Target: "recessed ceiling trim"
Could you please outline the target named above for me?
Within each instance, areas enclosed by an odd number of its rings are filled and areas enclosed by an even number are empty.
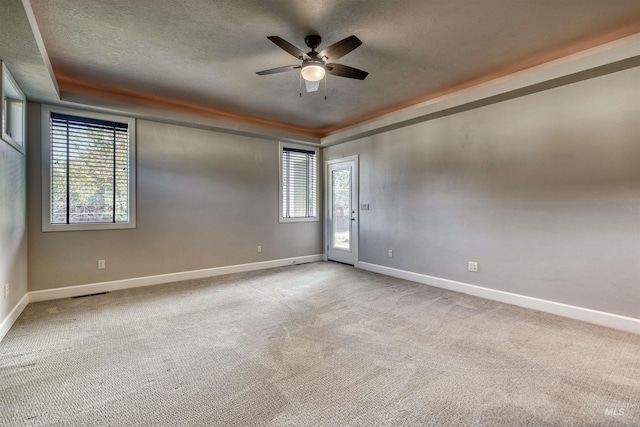
[[[320,138],[323,133],[313,129],[228,111],[194,102],[167,98],[131,90],[85,81],[69,75],[58,73],[57,78],[61,91],[126,103],[208,118],[269,129],[316,138]]]
[[[119,115],[145,120],[200,129],[245,136],[274,141],[283,141],[316,146],[320,143],[320,138],[307,136],[276,130],[221,120],[163,109],[133,104],[129,102],[123,102],[69,92],[62,91],[60,101],[54,104],[72,108]],[[50,103],[46,100],[33,100],[37,102]]]
[[[21,0],[26,13],[32,32],[46,68],[58,97],[60,96],[60,91],[52,65],[44,44],[44,42],[40,31],[32,8],[29,0]]]
[[[473,103],[505,93],[518,91],[526,87],[535,86],[543,90],[543,83],[571,75],[577,75],[588,70],[640,56],[640,31],[630,36],[588,49],[523,70],[505,74],[497,74],[493,79],[475,81],[475,84],[467,83],[435,93],[420,103],[386,111],[365,121],[337,128],[323,137],[321,145],[330,146],[396,127],[402,123],[411,124],[421,117],[429,117],[440,111],[458,108],[463,105]],[[603,68],[603,74],[607,69]]]
[[[392,122],[396,123],[430,113],[424,112],[424,108],[432,109],[434,104],[439,104],[451,98],[459,98],[468,92],[479,93],[488,86],[494,91],[505,82],[516,82],[524,75],[534,75],[549,67],[566,74],[578,72],[571,66],[564,70],[562,64],[574,64],[582,58],[592,56],[602,51],[608,51],[636,40],[640,35],[640,20],[611,31],[580,40],[570,45],[565,45],[529,58],[520,62],[475,79],[457,84],[384,109],[334,126],[319,128],[311,128],[262,118],[221,109],[199,103],[169,98],[117,87],[86,81],[79,77],[58,72],[53,80],[59,84],[59,91],[66,92],[184,114],[196,116],[312,138],[322,139],[323,143],[331,144],[367,129],[386,126]],[[28,0],[22,0],[30,18],[30,22],[46,63],[50,66],[37,26],[32,22],[33,14],[30,7],[26,7]]]

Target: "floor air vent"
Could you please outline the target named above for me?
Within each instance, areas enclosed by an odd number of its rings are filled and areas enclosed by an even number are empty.
[[[73,299],[89,297],[94,296],[100,295],[104,295],[108,293],[109,292],[99,292],[101,293],[96,293],[84,295],[71,297]]]

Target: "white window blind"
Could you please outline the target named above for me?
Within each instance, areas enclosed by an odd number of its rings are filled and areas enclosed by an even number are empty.
[[[282,218],[310,218],[317,217],[317,156],[315,151],[304,150],[295,148],[282,147]]]
[[[129,221],[129,133],[128,124],[61,114],[51,112],[50,120],[50,219],[52,224],[113,223],[125,223]]]

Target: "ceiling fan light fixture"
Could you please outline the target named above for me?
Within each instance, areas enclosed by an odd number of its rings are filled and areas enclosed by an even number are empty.
[[[312,63],[304,66],[301,71],[302,77],[307,81],[312,82],[316,82],[322,80],[325,76],[325,72],[326,74],[325,68],[321,65]]]

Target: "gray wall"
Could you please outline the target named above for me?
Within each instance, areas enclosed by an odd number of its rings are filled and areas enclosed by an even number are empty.
[[[4,141],[0,139],[0,321],[1,323],[27,292],[27,239],[26,216],[26,167],[25,156]],[[10,288],[8,300],[4,296],[4,286],[8,283]]]
[[[553,301],[640,318],[640,69],[635,68],[368,137],[323,150],[325,160],[355,154],[360,155],[360,203],[370,203],[370,210],[360,212],[360,261],[372,263]],[[480,273],[466,272],[467,261],[479,261]],[[394,249],[394,258],[387,257],[387,249]]]
[[[322,253],[321,222],[278,224],[278,142],[141,120],[137,122],[137,229],[41,233],[40,152],[40,104],[30,104],[29,125],[30,134],[29,173],[29,290],[33,291],[66,286],[192,270],[316,254]],[[107,270],[97,270],[97,259],[106,259]],[[257,253],[256,245],[262,245],[263,253]]]

